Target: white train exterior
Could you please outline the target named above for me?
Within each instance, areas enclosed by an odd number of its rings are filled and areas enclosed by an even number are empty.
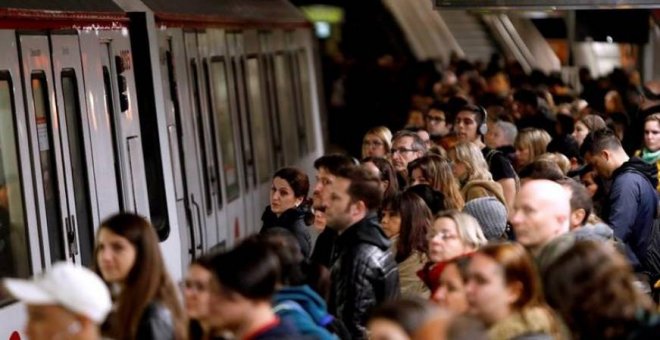
[[[93,238],[100,221],[118,211],[133,211],[148,217],[157,229],[168,268],[175,280],[179,280],[190,260],[211,249],[231,246],[239,239],[259,229],[262,210],[267,205],[271,174],[279,167],[295,164],[313,174],[312,161],[323,153],[321,94],[317,51],[311,27],[294,7],[285,1],[234,0],[230,1],[193,0],[184,2],[148,0],[62,1],[23,4],[19,1],[0,1],[0,142],[0,188],[4,187],[5,199],[0,195],[0,254],[0,276],[30,277],[49,268],[54,261],[66,260],[91,266],[93,262]],[[0,340],[22,331],[25,319],[24,306],[0,292]]]

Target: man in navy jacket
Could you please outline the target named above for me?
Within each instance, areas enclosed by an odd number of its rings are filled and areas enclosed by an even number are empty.
[[[627,254],[636,270],[645,274],[654,282],[660,277],[660,255],[660,244],[658,227],[655,223],[658,211],[658,195],[656,189],[658,178],[655,164],[647,164],[637,157],[630,158],[624,150],[620,142],[611,130],[596,130],[588,135],[581,148],[581,152],[589,164],[596,169],[599,176],[612,181],[607,203],[604,209],[602,218],[613,228],[614,235],[626,244]]]

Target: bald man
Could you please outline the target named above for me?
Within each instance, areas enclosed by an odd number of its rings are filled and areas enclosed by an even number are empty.
[[[569,231],[570,213],[570,196],[567,190],[557,183],[547,180],[530,180],[523,185],[515,200],[510,219],[517,241],[529,250],[534,256],[538,255],[544,246],[559,236]]]

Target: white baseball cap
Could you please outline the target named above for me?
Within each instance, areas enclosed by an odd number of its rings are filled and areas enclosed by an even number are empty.
[[[32,280],[12,279],[4,279],[5,286],[13,296],[27,304],[38,305],[59,305],[75,313],[86,317],[98,324],[102,323],[111,309],[112,305],[110,294],[106,284],[93,272],[86,268],[66,262],[57,262],[45,275],[35,276]]]

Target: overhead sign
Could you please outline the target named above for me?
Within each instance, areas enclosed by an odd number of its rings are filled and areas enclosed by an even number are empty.
[[[660,1],[656,0],[564,0],[558,1],[536,0],[432,0],[436,8],[451,9],[521,9],[519,10],[534,9],[554,10],[563,9],[597,9],[601,8],[605,9],[656,8],[660,8]]]

